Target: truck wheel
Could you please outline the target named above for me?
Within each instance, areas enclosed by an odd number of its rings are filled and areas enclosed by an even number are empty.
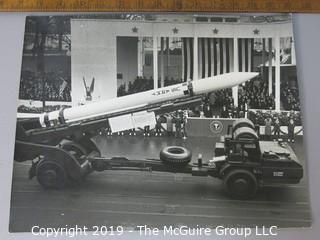
[[[64,166],[57,162],[43,159],[38,163],[36,171],[37,179],[40,184],[46,189],[62,189],[66,184],[67,180],[67,176],[66,171]]]
[[[160,152],[160,158],[163,162],[165,164],[175,167],[182,167],[188,164],[191,160],[192,155],[190,151],[187,149],[183,147],[179,146],[170,146],[163,148]]]
[[[258,186],[256,178],[250,171],[242,169],[237,169],[239,170],[233,170],[226,174],[224,178],[224,186],[226,190],[230,195],[232,198],[239,199],[248,199],[254,197],[256,193]]]

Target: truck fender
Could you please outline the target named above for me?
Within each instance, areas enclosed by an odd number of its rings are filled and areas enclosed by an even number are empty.
[[[251,168],[247,167],[237,166],[232,165],[228,163],[225,163],[221,168],[219,172],[219,176],[222,178],[231,171],[237,169],[241,169],[246,170],[252,173],[253,174],[254,174]]]

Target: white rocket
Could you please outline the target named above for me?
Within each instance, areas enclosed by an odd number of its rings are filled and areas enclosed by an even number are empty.
[[[236,86],[257,76],[259,73],[251,72],[238,72],[234,73],[229,73],[192,81],[182,83],[134,94],[97,102],[89,103],[87,104],[41,114],[39,117],[40,126],[47,127],[62,123],[70,123],[84,120],[124,111],[128,111],[149,105],[173,100],[190,96],[194,96]]]

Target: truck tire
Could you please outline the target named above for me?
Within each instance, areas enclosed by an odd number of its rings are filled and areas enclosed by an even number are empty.
[[[235,131],[234,132],[233,136],[235,140],[245,139],[250,140],[259,140],[259,138],[256,132],[252,129],[248,127],[242,127],[240,128],[239,128]]]
[[[163,162],[165,164],[175,167],[182,167],[188,164],[191,160],[192,156],[191,152],[187,149],[183,147],[179,146],[170,146],[163,148],[160,152],[160,158]]]
[[[251,120],[244,118],[240,118],[242,119],[238,119],[234,121],[232,127],[233,133],[239,128],[243,127],[247,127],[253,129],[254,131],[254,125]]]
[[[63,164],[60,164],[59,162],[43,159],[37,164],[36,173],[37,179],[41,186],[45,189],[60,189],[64,188],[67,183],[68,179],[67,175],[66,170]]]
[[[234,169],[236,170],[232,170],[226,174],[223,180],[225,189],[232,198],[241,200],[248,199],[254,197],[258,188],[258,185],[256,177],[250,171],[243,169]]]

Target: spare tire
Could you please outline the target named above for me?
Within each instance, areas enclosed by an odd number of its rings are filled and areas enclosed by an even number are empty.
[[[188,164],[191,160],[192,156],[191,152],[187,149],[183,147],[179,146],[170,146],[163,148],[160,152],[160,158],[163,162],[165,164],[175,167],[182,167]]]
[[[252,140],[259,140],[259,138],[257,134],[253,129],[246,127],[240,127],[242,128],[238,128],[234,133],[234,139],[237,140],[243,139]]]
[[[242,119],[238,119],[234,121],[232,127],[233,133],[238,129],[242,127],[246,127],[250,128],[254,130],[254,125],[251,120],[244,118],[240,118]]]

